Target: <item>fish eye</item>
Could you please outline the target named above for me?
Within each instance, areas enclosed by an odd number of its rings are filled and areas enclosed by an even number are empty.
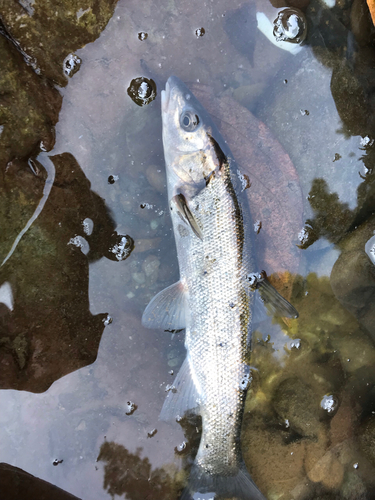
[[[180,117],[180,124],[182,128],[186,131],[191,132],[195,130],[198,126],[200,122],[198,115],[189,110],[183,112]]]

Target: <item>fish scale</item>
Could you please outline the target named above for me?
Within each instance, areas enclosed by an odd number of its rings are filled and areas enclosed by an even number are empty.
[[[230,475],[240,466],[241,457],[239,439],[244,393],[239,386],[245,374],[245,360],[247,352],[247,340],[250,327],[250,298],[245,286],[246,276],[250,270],[250,261],[240,250],[244,248],[242,211],[238,209],[238,201],[231,180],[230,164],[228,163],[220,174],[211,180],[206,188],[201,191],[191,202],[192,212],[202,231],[203,241],[196,237],[190,239],[190,248],[184,244],[184,258],[180,266],[181,277],[185,282],[189,291],[189,308],[191,313],[186,332],[185,344],[188,351],[193,380],[197,380],[200,388],[200,411],[203,423],[202,439],[196,459],[197,464],[211,474]]]

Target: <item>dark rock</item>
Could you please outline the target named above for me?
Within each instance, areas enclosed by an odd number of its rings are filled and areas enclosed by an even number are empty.
[[[10,500],[22,500],[26,499],[31,500],[79,500],[79,498],[61,489],[54,485],[36,477],[28,473],[21,469],[5,463],[0,463],[0,487],[2,499]]]
[[[280,417],[284,420],[288,420],[292,428],[303,436],[309,437],[313,437],[317,436],[320,426],[318,418],[319,400],[311,387],[304,383],[296,377],[282,381],[275,392],[273,400],[273,406]]]
[[[6,0],[0,0],[1,19],[7,32],[34,67],[37,72],[63,87],[67,84],[67,79],[64,73],[63,63],[66,57],[88,43],[92,42],[99,36],[112,16],[117,0],[81,0],[75,1],[67,0],[57,3],[52,3],[47,0],[39,0],[30,4],[13,2],[10,3]]]

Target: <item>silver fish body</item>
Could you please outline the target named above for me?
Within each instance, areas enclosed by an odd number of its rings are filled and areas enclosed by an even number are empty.
[[[190,370],[197,392],[197,401],[203,424],[202,437],[195,464],[209,474],[230,476],[238,472],[242,460],[240,450],[240,433],[242,413],[249,371],[246,361],[248,347],[247,343],[251,325],[251,308],[253,297],[246,286],[247,276],[253,269],[249,251],[250,241],[246,245],[243,210],[235,191],[231,166],[227,162],[219,175],[215,176],[201,192],[190,201],[189,207],[201,230],[202,240],[192,234],[177,214],[173,216],[173,225],[178,234],[177,243],[181,280],[188,292],[188,310],[185,342]]]
[[[162,419],[173,419],[189,410],[197,412],[202,418],[202,433],[200,445],[190,475],[188,491],[217,493],[222,497],[234,497],[244,500],[260,500],[264,498],[251,479],[242,460],[240,441],[241,423],[250,371],[247,361],[255,288],[249,285],[249,276],[257,276],[253,257],[251,221],[242,178],[227,146],[205,110],[184,84],[175,77],[170,77],[162,96],[163,140],[170,206],[180,271],[180,281],[159,293],[146,308],[142,320],[147,327],[170,329],[185,328],[187,356],[174,383],[176,390],[169,392],[161,414]]]

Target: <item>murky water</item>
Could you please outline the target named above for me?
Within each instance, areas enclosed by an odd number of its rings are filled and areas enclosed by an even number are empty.
[[[182,467],[199,442],[199,423],[186,420],[177,425],[158,421],[165,394],[184,358],[183,335],[143,329],[140,319],[147,302],[159,291],[178,279],[177,260],[169,215],[161,134],[160,93],[171,73],[187,83],[213,117],[251,183],[250,194],[254,223],[258,223],[258,259],[278,288],[299,311],[300,319],[264,326],[254,333],[252,354],[253,379],[246,403],[242,437],[243,456],[254,481],[269,500],[346,499],[375,499],[375,404],[374,215],[374,29],[365,1],[325,2],[303,0],[289,3],[305,12],[304,24],[292,15],[283,36],[281,19],[275,35],[266,22],[279,14],[267,1],[249,2],[149,1],[103,2],[102,9],[83,1],[60,12],[45,0],[25,1],[1,15],[5,27],[0,26],[1,57],[5,60],[0,78],[0,160],[1,164],[0,305],[0,459],[83,499],[102,500],[117,495],[130,499],[177,499],[187,476]],[[59,32],[57,19],[72,27]]]

